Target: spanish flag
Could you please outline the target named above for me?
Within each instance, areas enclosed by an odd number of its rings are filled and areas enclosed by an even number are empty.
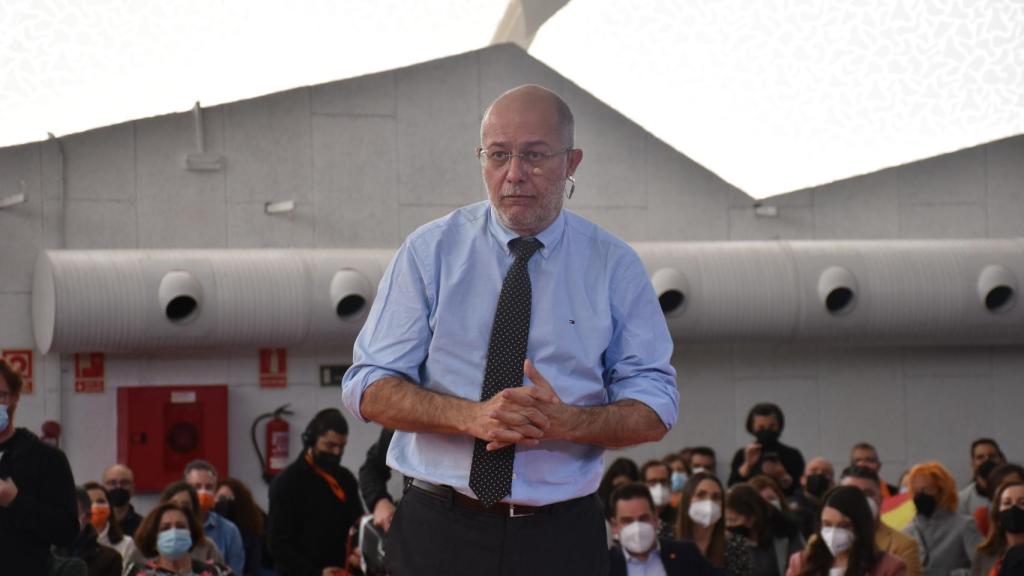
[[[901,531],[910,524],[916,514],[916,508],[913,501],[913,497],[911,493],[907,492],[886,498],[883,501],[880,515],[883,522],[895,530]]]

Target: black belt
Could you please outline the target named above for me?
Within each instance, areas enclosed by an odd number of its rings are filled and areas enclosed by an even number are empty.
[[[523,505],[505,502],[499,502],[488,508],[478,500],[465,495],[448,486],[440,485],[414,478],[409,485],[431,496],[450,501],[460,507],[484,513],[508,517],[521,517],[544,513],[549,513],[564,505],[575,502],[588,496],[541,506],[535,506]]]

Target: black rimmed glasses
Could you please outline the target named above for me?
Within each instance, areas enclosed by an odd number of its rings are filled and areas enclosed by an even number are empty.
[[[517,158],[522,162],[534,168],[542,167],[552,158],[571,151],[572,147],[567,147],[554,152],[546,152],[538,150],[529,150],[519,153],[515,153],[505,150],[490,150],[482,148],[477,149],[476,154],[481,163],[492,168],[500,168],[505,166],[510,163],[512,158]]]

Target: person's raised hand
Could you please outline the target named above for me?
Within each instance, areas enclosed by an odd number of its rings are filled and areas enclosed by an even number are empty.
[[[760,459],[762,454],[763,448],[761,444],[757,442],[754,442],[747,445],[744,449],[744,461],[739,470],[740,474],[744,477],[749,477],[751,473],[756,466]]]

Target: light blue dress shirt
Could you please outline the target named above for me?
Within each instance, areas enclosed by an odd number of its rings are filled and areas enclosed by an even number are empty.
[[[209,511],[203,529],[205,536],[215,543],[221,552],[225,562],[236,574],[243,574],[245,561],[245,553],[242,539],[239,530],[235,524],[213,511]]]
[[[581,406],[598,406],[633,398],[652,408],[670,430],[678,415],[678,394],[671,364],[672,343],[660,306],[639,257],[625,242],[565,209],[549,227],[536,236],[545,245],[529,262],[533,302],[527,355],[565,403]],[[514,258],[507,243],[517,235],[500,224],[487,201],[467,206],[417,229],[401,246],[380,282],[377,297],[355,344],[354,363],[343,379],[343,403],[359,419],[362,394],[374,381],[397,375],[434,392],[479,401],[489,339],[501,283]],[[602,475],[602,448],[563,441],[542,441],[537,447],[517,447],[510,501],[522,505],[543,505],[594,493]],[[404,475],[446,485],[473,497],[468,482],[474,440],[466,436],[396,431],[388,452],[387,464]]]

